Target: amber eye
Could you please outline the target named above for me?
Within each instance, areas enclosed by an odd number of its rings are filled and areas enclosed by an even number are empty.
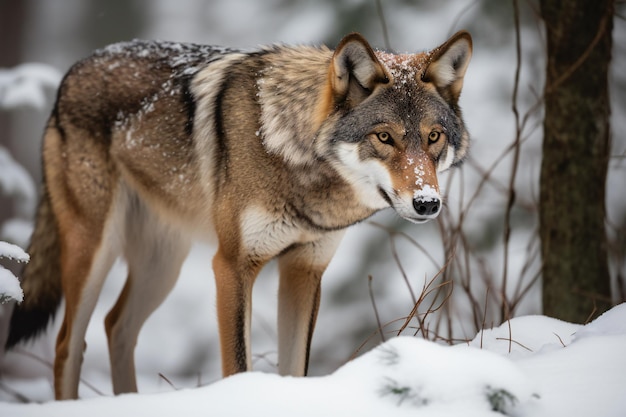
[[[433,131],[429,134],[428,139],[430,144],[436,143],[439,139],[441,135],[441,133],[437,131]]]
[[[379,132],[381,133],[377,133],[377,137],[382,143],[390,145],[393,144],[393,140],[390,134],[386,132]]]

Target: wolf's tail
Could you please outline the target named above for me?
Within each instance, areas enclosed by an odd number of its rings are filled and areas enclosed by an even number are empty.
[[[35,228],[28,251],[31,257],[30,261],[25,267],[22,274],[22,288],[24,292],[24,301],[20,304],[16,304],[11,317],[9,333],[5,348],[9,349],[21,341],[31,339],[46,329],[49,323],[54,317],[62,298],[60,263],[60,248],[58,230],[56,220],[52,210],[50,197],[45,186],[37,212]]]

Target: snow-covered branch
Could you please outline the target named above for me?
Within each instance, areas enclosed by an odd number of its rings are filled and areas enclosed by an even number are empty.
[[[5,69],[0,69],[0,108],[14,108],[27,106],[42,109],[46,103],[45,89],[49,89],[53,90],[57,88],[63,75],[56,69],[46,64],[38,63],[25,63],[13,68]]]
[[[23,293],[18,280],[12,273],[12,272],[0,265],[0,305],[14,299],[19,302],[23,302]],[[0,258],[5,258],[17,261],[18,262],[28,262],[30,258],[28,254],[18,246],[6,242],[0,241]]]

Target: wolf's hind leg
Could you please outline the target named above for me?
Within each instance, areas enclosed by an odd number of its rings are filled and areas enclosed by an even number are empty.
[[[182,265],[189,251],[190,245],[189,240],[173,229],[158,222],[155,217],[144,207],[138,209],[136,205],[134,211],[126,221],[126,243],[125,254],[128,264],[128,276],[122,292],[115,305],[106,317],[105,324],[108,340],[114,394],[137,392],[134,358],[134,351],[140,330],[146,320],[164,300],[176,283]]]
[[[116,191],[117,187],[116,173],[106,153],[106,147],[89,133],[67,121],[61,123],[53,116],[50,120],[44,136],[43,151],[45,181],[58,234],[60,279],[65,301],[65,315],[57,338],[54,368],[55,398],[60,399],[78,398],[78,387],[85,343],[85,334],[104,281],[111,266],[119,253],[119,242],[115,231],[118,226]]]
[[[85,346],[85,334],[103,284],[109,270],[117,256],[106,236],[99,241],[85,233],[78,220],[74,220],[75,226],[61,237],[61,266],[65,303],[65,313],[61,328],[57,338],[55,362],[54,366],[56,399],[73,399],[78,398],[78,388],[81,368]]]

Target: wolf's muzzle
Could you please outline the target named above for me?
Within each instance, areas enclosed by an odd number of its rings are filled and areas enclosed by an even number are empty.
[[[441,208],[441,200],[438,198],[429,197],[425,199],[423,198],[415,198],[413,201],[413,206],[418,215],[425,218],[433,218],[437,216]]]

